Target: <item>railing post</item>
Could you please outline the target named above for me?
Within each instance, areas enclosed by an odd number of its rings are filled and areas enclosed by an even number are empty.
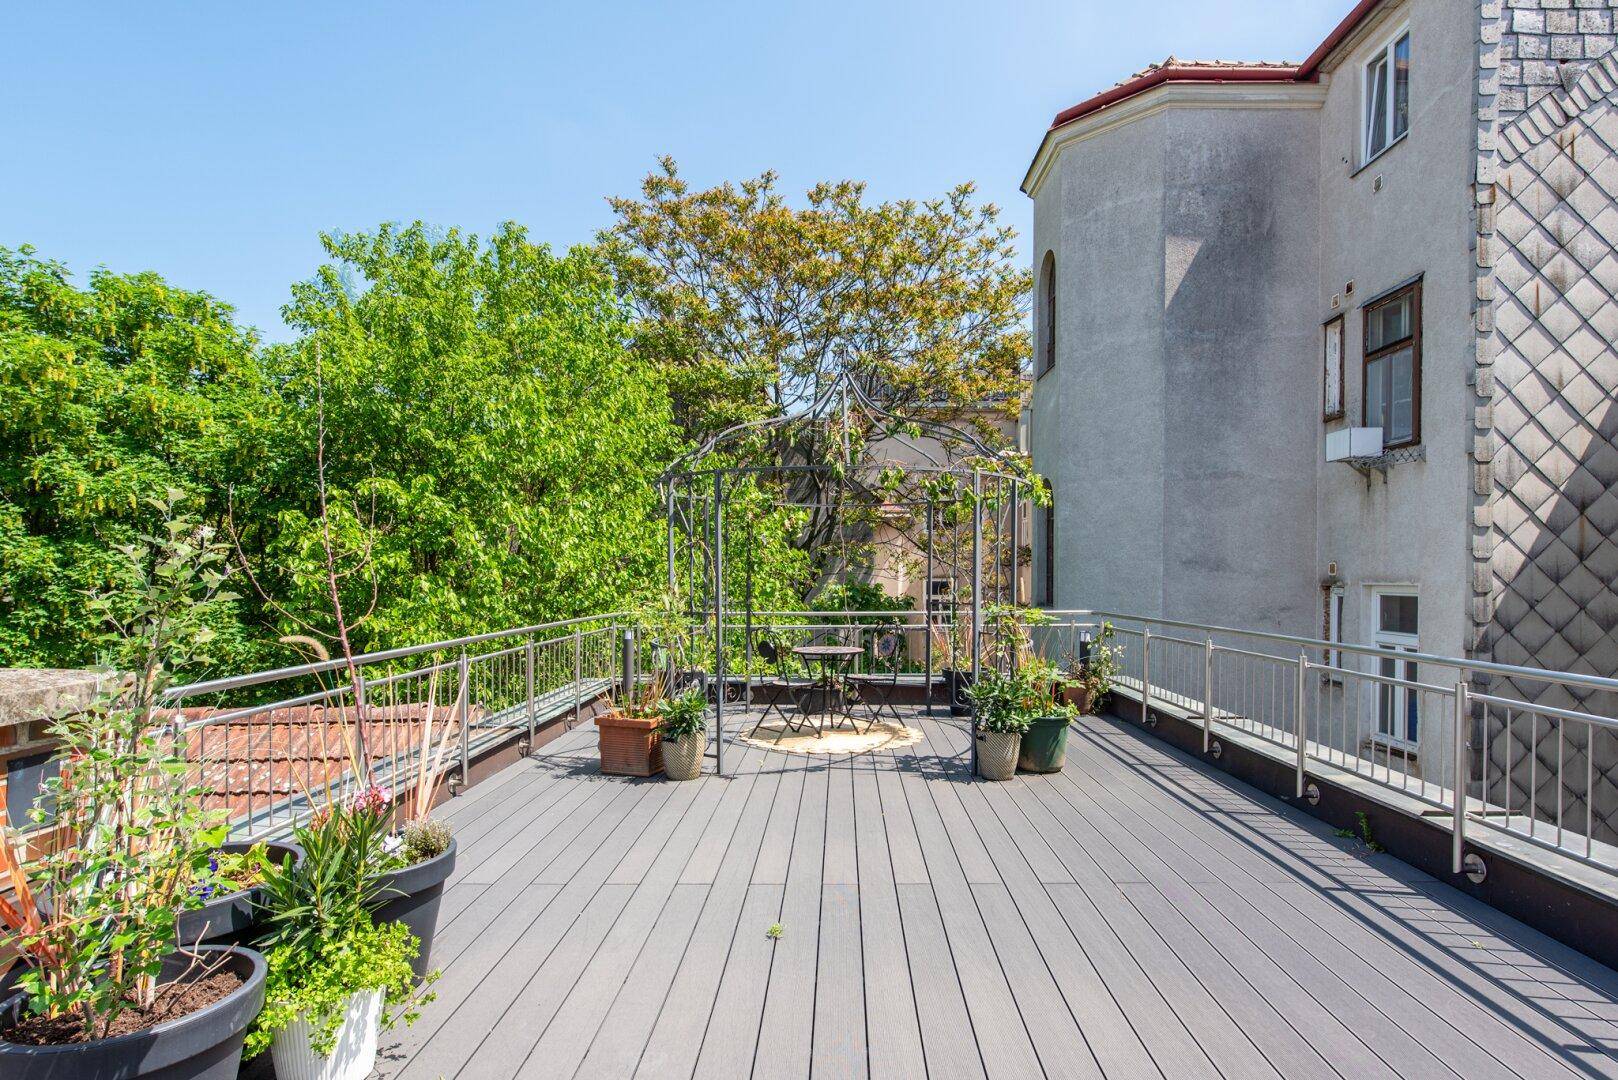
[[[573,720],[575,727],[580,723],[582,716],[582,631],[576,627],[573,633]]]
[[[527,722],[527,742],[528,752],[532,752],[536,735],[536,707],[534,687],[534,671],[535,653],[532,635],[525,640],[524,655],[524,670]]]
[[[1149,707],[1149,675],[1150,633],[1149,626],[1143,625],[1142,632],[1141,725],[1150,726]]]
[[[1205,638],[1203,653],[1203,674],[1202,681],[1203,715],[1203,753],[1209,753],[1211,746],[1211,730],[1213,706],[1212,696],[1213,644],[1211,635]]]
[[[464,646],[460,652],[458,667],[459,671],[458,712],[460,751],[460,785],[463,791],[469,784],[469,662]]]
[[[1295,715],[1296,766],[1295,798],[1304,799],[1306,788],[1307,728],[1307,677],[1309,666],[1307,650],[1300,650],[1298,661],[1298,670],[1296,692]]]
[[[1457,670],[1454,722],[1454,804],[1452,824],[1452,873],[1459,875],[1465,871],[1465,822],[1467,775],[1467,732],[1470,722],[1469,692],[1466,683],[1466,670]]]

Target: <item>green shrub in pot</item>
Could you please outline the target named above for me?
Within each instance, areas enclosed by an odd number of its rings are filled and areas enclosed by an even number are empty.
[[[658,732],[664,743],[663,760],[666,774],[672,779],[679,780],[693,779],[700,775],[702,755],[705,748],[707,721],[707,699],[700,690],[692,689],[677,697],[664,699],[660,704]]]

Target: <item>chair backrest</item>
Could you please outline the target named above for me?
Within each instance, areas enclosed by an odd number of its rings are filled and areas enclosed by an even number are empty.
[[[874,655],[877,660],[897,662],[900,650],[900,637],[896,632],[888,631],[879,636],[873,646]]]
[[[755,653],[767,663],[774,664],[779,662],[780,652],[773,640],[767,637],[760,637],[755,643]]]

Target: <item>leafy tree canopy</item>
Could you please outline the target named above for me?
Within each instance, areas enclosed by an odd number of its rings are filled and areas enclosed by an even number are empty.
[[[322,238],[331,261],[312,280],[295,286],[284,316],[302,335],[295,345],[270,352],[269,369],[300,423],[287,437],[280,466],[289,495],[271,521],[261,519],[241,532],[262,591],[280,600],[283,627],[331,632],[314,612],[328,612],[320,511],[311,498],[312,480],[324,464],[332,526],[349,558],[341,585],[363,647],[427,640],[618,608],[659,581],[663,538],[654,479],[676,445],[666,384],[655,366],[626,349],[631,324],[612,279],[592,248],[556,255],[509,223],[485,242],[453,230],[438,235],[419,224]]]
[[[93,271],[84,290],[70,285],[67,270],[26,247],[0,250],[0,663],[19,666],[86,663],[95,659],[98,627],[86,608],[90,592],[125,585],[129,564],[117,548],[160,528],[160,506],[177,490],[217,522],[227,482],[252,470],[273,434],[278,409],[257,360],[256,335],[236,325],[230,307],[204,293],[178,289],[151,273],[124,275]],[[235,616],[221,615],[219,651],[227,655],[244,645]]]
[[[1021,374],[1029,349],[1025,310],[1032,277],[1017,259],[1013,230],[998,223],[998,208],[974,201],[974,185],[962,184],[940,199],[867,203],[863,184],[848,181],[815,185],[800,208],[788,205],[772,171],[740,183],[693,192],[670,158],[642,182],[640,197],[610,199],[617,220],[601,244],[632,295],[640,320],[636,338],[641,351],[669,365],[678,421],[699,440],[737,422],[802,408],[845,371],[872,397],[892,411],[975,412],[984,402],[1001,402],[1011,416],[1020,402]]]

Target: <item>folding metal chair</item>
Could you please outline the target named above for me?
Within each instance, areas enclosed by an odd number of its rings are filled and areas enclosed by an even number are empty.
[[[880,635],[872,646],[873,669],[886,669],[885,673],[858,674],[849,676],[849,681],[857,690],[861,704],[865,707],[869,725],[882,720],[884,713],[902,726],[904,722],[894,703],[902,658],[902,640],[898,632],[889,630]]]
[[[788,729],[796,733],[801,732],[808,721],[801,713],[796,722],[781,705],[783,698],[797,708],[800,693],[812,685],[813,679],[806,676],[802,682],[795,681],[787,669],[786,657],[792,654],[782,650],[770,637],[760,636],[755,643],[754,654],[767,664],[775,667],[776,677],[759,685],[771,690],[770,699],[754,726],[749,732],[749,738],[762,726],[772,711],[779,715]]]

